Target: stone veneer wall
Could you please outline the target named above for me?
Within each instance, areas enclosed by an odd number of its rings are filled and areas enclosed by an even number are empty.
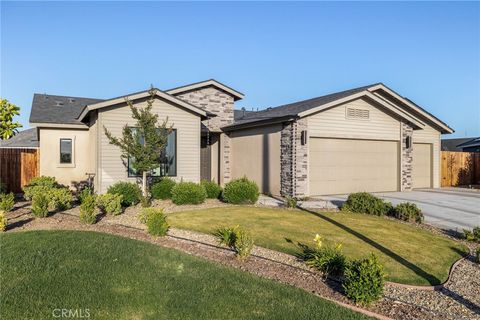
[[[303,130],[307,131],[307,119],[299,119],[299,120],[286,124],[282,130],[281,135],[281,196],[302,197],[308,195],[308,140],[306,145],[301,145],[301,133]]]
[[[406,123],[401,122],[401,191],[411,191],[413,186],[412,182],[413,166],[412,167],[413,157],[412,155],[413,151],[413,141],[411,148],[406,148],[406,140],[409,135],[412,140],[413,131],[412,127]]]

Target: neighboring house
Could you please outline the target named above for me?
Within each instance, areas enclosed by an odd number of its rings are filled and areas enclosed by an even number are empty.
[[[299,197],[311,195],[346,193],[358,191],[393,191],[440,186],[440,135],[454,132],[446,124],[412,102],[380,83],[255,112],[234,110],[234,102],[243,98],[243,94],[215,80],[209,80],[163,91],[155,88],[157,97],[153,110],[161,120],[167,117],[174,129],[156,175],[166,175],[178,180],[198,182],[202,179],[214,180],[222,185],[234,178],[246,176],[258,183],[262,192]],[[120,137],[123,125],[135,125],[125,101],[126,96],[138,106],[144,106],[149,92],[144,91],[106,100],[34,94],[30,122],[38,131],[40,154],[40,174],[54,176],[64,185],[86,179],[86,173],[94,174],[95,187],[101,194],[116,181],[138,181],[135,172],[121,161],[119,148],[108,143],[103,127]]]
[[[25,130],[19,132],[8,140],[0,140],[0,148],[8,148],[29,149],[38,149],[39,145],[37,134],[37,129],[33,128]]]
[[[442,139],[441,141],[441,145],[442,151],[446,151],[465,152],[469,151],[474,152],[480,152],[480,137],[478,138],[464,138]],[[472,146],[474,150],[464,150],[464,146],[468,149]]]

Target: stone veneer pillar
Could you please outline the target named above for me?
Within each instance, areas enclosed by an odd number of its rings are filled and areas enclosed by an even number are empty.
[[[412,152],[413,146],[413,141],[411,147],[407,149],[406,142],[408,136],[412,140],[413,132],[413,128],[406,123],[401,122],[401,191],[411,191],[413,186],[412,181],[412,172],[413,168],[412,164],[413,160]]]
[[[307,144],[303,145],[301,143],[301,132],[303,131],[307,132],[307,119],[300,119],[284,125],[281,134],[281,196],[300,197],[305,197],[308,193],[308,138],[307,140]]]

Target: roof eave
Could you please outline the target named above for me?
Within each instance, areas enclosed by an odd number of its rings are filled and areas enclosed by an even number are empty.
[[[183,86],[170,89],[164,91],[172,95],[176,95],[181,93],[190,91],[204,87],[214,86],[228,93],[233,96],[235,101],[239,100],[244,98],[244,94],[213,79],[209,79],[209,80],[198,82]]]
[[[299,118],[298,117],[298,116],[287,115],[289,116],[275,117],[276,118],[263,119],[256,121],[249,122],[236,124],[234,123],[230,125],[222,127],[221,129],[225,132],[227,132],[244,129],[261,126],[287,122],[293,121]]]

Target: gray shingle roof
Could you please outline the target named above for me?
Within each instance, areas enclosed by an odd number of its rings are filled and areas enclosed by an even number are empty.
[[[453,138],[451,139],[442,139],[441,142],[441,150],[444,151],[456,151],[460,152],[464,149],[462,149],[463,145],[473,141],[476,139],[474,138]],[[478,138],[479,140],[480,142],[480,138]]]
[[[18,132],[15,136],[7,140],[0,140],[0,148],[35,148],[39,147],[37,132],[37,128],[28,129],[23,131]]]
[[[76,119],[84,109],[86,105],[102,101],[102,99],[84,98],[42,94],[34,94],[30,119],[30,123],[44,123],[67,124],[83,124]]]
[[[478,137],[462,143],[457,146],[463,148],[469,147],[473,147],[480,146],[480,137]]]

